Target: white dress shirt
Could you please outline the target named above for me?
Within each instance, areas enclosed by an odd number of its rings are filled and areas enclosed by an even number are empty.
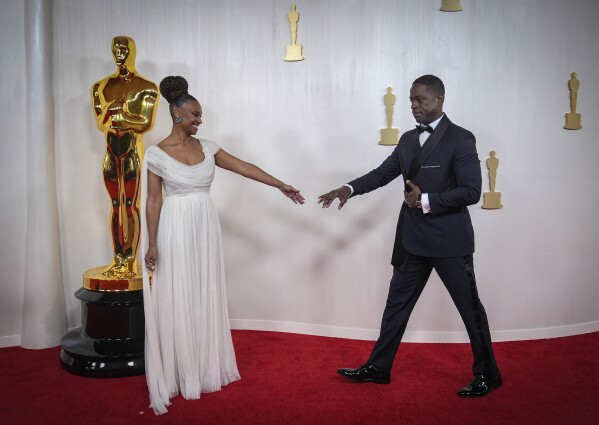
[[[428,193],[422,193],[421,198],[421,206],[424,214],[430,213],[432,211],[429,202]],[[425,131],[419,134],[419,140],[421,147],[426,141],[431,133]],[[442,118],[443,118],[444,114],[442,114],[438,119],[434,121],[429,124],[434,130],[439,123]]]

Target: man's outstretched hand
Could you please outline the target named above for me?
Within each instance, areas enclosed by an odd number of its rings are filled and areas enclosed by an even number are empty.
[[[323,208],[328,208],[337,197],[339,200],[339,204],[338,209],[340,210],[347,201],[351,195],[351,189],[347,186],[343,186],[339,188],[331,191],[318,197],[318,203],[321,203]]]

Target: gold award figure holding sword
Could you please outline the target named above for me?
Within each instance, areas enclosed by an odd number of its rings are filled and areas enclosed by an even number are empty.
[[[92,102],[98,129],[105,134],[106,149],[103,161],[103,176],[106,188],[111,199],[110,230],[114,249],[112,263],[102,271],[104,276],[115,278],[129,278],[135,276],[137,271],[137,252],[140,235],[140,174],[143,155],[143,134],[152,128],[156,112],[156,103],[159,96],[157,86],[137,73],[135,66],[136,49],[134,40],[125,36],[115,36],[112,41],[112,54],[118,69],[115,73],[95,83],[91,89]]]

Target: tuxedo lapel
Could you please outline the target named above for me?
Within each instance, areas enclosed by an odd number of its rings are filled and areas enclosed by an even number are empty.
[[[404,143],[402,155],[403,155],[402,162],[402,168],[405,170],[409,170],[410,165],[417,156],[421,149],[421,147],[417,130],[411,130],[412,134],[407,137]],[[404,172],[405,175],[409,175],[409,171],[408,173]]]
[[[428,158],[445,133],[451,122],[447,116],[445,115],[441,120],[433,132],[422,146],[422,150],[419,154],[419,163],[423,164]]]

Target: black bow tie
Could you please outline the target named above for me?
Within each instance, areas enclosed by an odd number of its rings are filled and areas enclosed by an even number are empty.
[[[434,129],[429,125],[416,125],[416,128],[419,135],[424,132],[426,131],[427,132],[432,133]]]

